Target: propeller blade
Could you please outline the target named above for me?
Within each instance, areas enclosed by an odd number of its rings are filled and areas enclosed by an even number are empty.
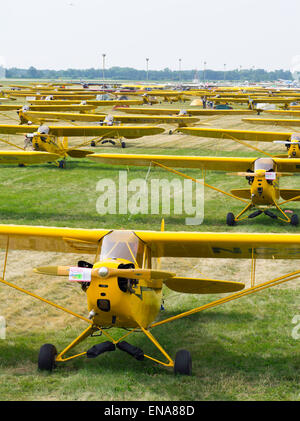
[[[103,267],[97,269],[92,269],[97,271],[97,276],[101,278],[106,278],[114,276],[118,277],[122,277],[130,279],[143,279],[148,280],[163,279],[167,279],[175,276],[176,274],[174,273],[163,271],[147,269],[118,269]]]
[[[238,176],[249,176],[254,177],[255,175],[255,173],[243,172],[233,172],[231,173],[226,173],[227,175]]]
[[[48,266],[46,267],[39,267],[34,269],[34,272],[48,275],[57,276],[68,276],[70,267],[68,266]]]
[[[294,144],[299,144],[299,141],[286,141],[278,140],[274,140],[273,143],[283,144],[287,145],[285,144],[291,144],[289,145]]]

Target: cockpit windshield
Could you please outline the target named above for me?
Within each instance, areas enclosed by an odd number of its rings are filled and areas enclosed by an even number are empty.
[[[118,258],[126,259],[141,268],[143,263],[144,248],[145,246],[143,242],[136,236],[134,232],[126,231],[114,231],[103,237],[101,247],[100,257],[100,261],[105,259]]]
[[[270,158],[258,158],[254,163],[254,171],[260,170],[271,171],[269,170],[274,170],[274,161]]]
[[[293,133],[291,136],[291,141],[299,141],[300,143],[300,133]]]
[[[180,116],[186,116],[187,115],[187,111],[185,110],[180,110],[178,114]]]

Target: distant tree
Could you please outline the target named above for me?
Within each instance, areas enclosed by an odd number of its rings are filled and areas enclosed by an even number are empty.
[[[21,78],[26,78],[37,79],[41,78],[50,79],[60,78],[65,79],[89,79],[102,80],[102,69],[88,68],[90,69],[80,69],[54,70],[49,69],[39,70],[32,66],[28,69],[12,68],[6,70],[6,77],[14,79]],[[252,82],[271,81],[279,79],[292,80],[291,72],[282,69],[269,72],[263,69],[241,69],[230,70],[225,72],[225,77],[226,81],[243,81],[247,80]],[[181,72],[165,68],[162,70],[148,70],[148,77],[150,81],[177,81],[181,80],[186,82],[193,81],[195,74],[195,70],[182,70]],[[147,76],[146,70],[139,70],[128,67],[116,67],[116,66],[105,70],[105,79],[118,80],[146,80]],[[224,81],[224,71],[219,71],[207,69],[204,76],[203,71],[198,71],[198,76],[200,80],[213,81]]]

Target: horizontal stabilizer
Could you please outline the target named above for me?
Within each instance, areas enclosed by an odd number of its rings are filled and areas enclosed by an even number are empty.
[[[280,195],[284,200],[288,200],[292,199],[296,197],[299,197],[296,201],[300,201],[300,193],[300,189],[280,189]]]
[[[242,189],[235,189],[231,190],[231,194],[240,198],[249,199],[250,201],[251,197],[251,193],[250,189],[246,188]],[[249,176],[251,176],[251,173],[249,173]]]
[[[245,285],[242,283],[230,281],[226,281],[211,279],[186,278],[180,277],[175,277],[169,279],[165,281],[166,286],[171,289],[175,291],[185,293],[200,294],[221,293],[234,292],[243,289]]]
[[[84,150],[78,150],[74,149],[72,150],[67,151],[67,153],[70,157],[75,158],[83,158],[89,155],[94,153],[92,151]]]

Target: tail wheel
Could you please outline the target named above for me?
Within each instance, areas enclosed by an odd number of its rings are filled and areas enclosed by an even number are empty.
[[[55,366],[55,358],[57,354],[57,351],[55,346],[51,344],[44,344],[40,349],[38,359],[38,368],[41,370],[52,371],[52,370]]]
[[[227,216],[226,221],[227,225],[232,226],[234,226],[236,222],[235,223],[235,218],[233,212],[232,214],[231,212],[227,214]]]
[[[298,226],[299,222],[299,219],[297,214],[293,214],[291,218],[291,222],[290,220],[291,225],[296,226]]]
[[[181,350],[176,353],[175,359],[174,370],[174,374],[191,375],[192,371],[192,361],[190,352],[186,350]]]

